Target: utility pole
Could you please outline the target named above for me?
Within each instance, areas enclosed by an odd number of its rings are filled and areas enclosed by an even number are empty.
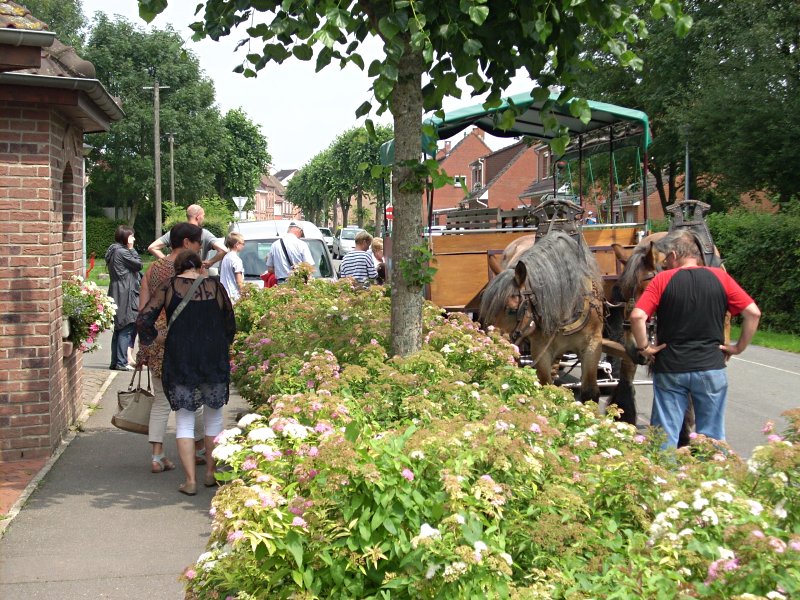
[[[174,206],[175,200],[174,177],[174,138],[175,134],[171,132],[166,134],[169,136],[170,158],[170,201]]]
[[[158,79],[155,79],[154,86],[146,86],[142,89],[154,90],[154,148],[155,194],[154,208],[155,216],[155,236],[159,237],[162,232],[161,180],[160,149],[160,120],[159,116],[160,108],[160,89],[169,89],[169,86],[159,86]]]

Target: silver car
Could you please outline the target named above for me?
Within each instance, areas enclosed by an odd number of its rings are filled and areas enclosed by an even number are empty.
[[[334,259],[343,258],[346,254],[355,249],[355,237],[362,229],[356,226],[349,226],[340,230],[337,235],[333,240],[333,247],[332,252]]]
[[[331,253],[333,252],[333,235],[330,229],[325,227],[318,227],[328,248]]]

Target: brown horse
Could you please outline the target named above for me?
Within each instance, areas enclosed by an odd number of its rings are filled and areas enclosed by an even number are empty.
[[[514,267],[523,253],[530,249],[534,245],[536,238],[535,234],[531,234],[522,236],[511,242],[504,250],[499,261],[496,256],[489,256],[489,267],[495,275],[499,274],[502,270]]]
[[[504,269],[491,280],[483,292],[480,309],[481,324],[485,327],[492,325],[510,335],[512,342],[517,343],[524,339],[528,340],[539,380],[543,384],[553,383],[551,365],[566,352],[575,352],[579,357],[582,367],[580,399],[598,401],[597,368],[602,348],[603,312],[602,284],[597,263],[588,246],[559,231],[551,231],[521,254],[513,268]]]

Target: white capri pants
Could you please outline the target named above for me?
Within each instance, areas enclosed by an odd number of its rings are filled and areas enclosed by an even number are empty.
[[[191,411],[182,407],[176,413],[176,439],[189,438],[195,438],[195,420],[197,411]],[[223,408],[212,408],[203,406],[204,426],[205,437],[215,437],[223,430]]]
[[[151,370],[150,375],[155,396],[151,411],[149,425],[149,442],[154,443],[163,443],[168,423],[169,417],[172,411],[164,393],[161,378],[153,375]],[[194,439],[198,441],[203,439],[201,423],[203,406],[195,412],[195,424],[193,431],[198,432]]]

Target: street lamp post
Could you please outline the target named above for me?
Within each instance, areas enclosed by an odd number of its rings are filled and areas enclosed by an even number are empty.
[[[160,145],[160,120],[159,116],[160,110],[160,89],[169,89],[169,86],[159,86],[158,79],[154,79],[154,86],[144,86],[143,89],[154,90],[154,164],[155,186],[155,199],[154,203],[155,221],[155,233],[156,237],[160,236],[162,232],[161,184]]]

